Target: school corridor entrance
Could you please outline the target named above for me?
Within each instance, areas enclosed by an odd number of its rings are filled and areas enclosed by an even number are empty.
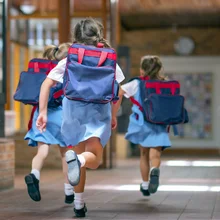
[[[117,129],[113,131],[111,137],[105,147],[100,167],[96,170],[87,170],[86,184],[84,198],[88,211],[84,220],[220,220],[220,85],[220,0],[0,0],[0,220],[75,220],[74,205],[65,203],[62,163],[59,149],[54,145],[47,146],[49,153],[42,170],[40,180],[41,202],[33,202],[28,195],[24,177],[31,172],[32,160],[36,154],[38,147],[29,147],[24,138],[28,131],[28,123],[33,121],[33,106],[14,101],[13,97],[19,82],[21,72],[26,71],[30,60],[34,58],[41,58],[45,47],[52,44],[56,49],[61,43],[68,42],[73,43],[72,34],[75,25],[86,18],[92,18],[97,21],[96,26],[99,34],[98,43],[107,39],[117,54],[117,62],[126,78],[121,84],[128,83],[131,78],[137,77],[143,73],[140,64],[143,57],[158,57],[162,64],[157,73],[167,76],[167,80],[177,80],[181,86],[180,92],[184,97],[184,105],[188,112],[189,120],[187,124],[178,125],[179,136],[174,136],[172,126],[163,133],[171,141],[172,146],[162,152],[160,172],[160,179],[158,191],[145,197],[140,190],[140,184],[148,181],[142,181],[140,170],[140,145],[131,142],[125,138],[128,128],[132,108],[132,104],[129,99],[123,99],[116,117],[118,124]],[[133,121],[144,124],[144,116],[141,123],[141,110],[135,116]],[[152,70],[157,67],[157,63],[151,66]],[[142,131],[135,134],[138,138]],[[149,148],[153,146],[143,146]]]

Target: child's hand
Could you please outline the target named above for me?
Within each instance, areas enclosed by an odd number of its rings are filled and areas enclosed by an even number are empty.
[[[36,126],[40,132],[42,132],[46,131],[47,117],[47,115],[45,114],[39,114],[39,115],[36,122]]]
[[[111,123],[112,129],[115,129],[117,126],[117,117],[112,117],[112,122]]]

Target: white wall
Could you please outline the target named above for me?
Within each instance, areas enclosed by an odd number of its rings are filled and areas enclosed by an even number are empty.
[[[214,82],[213,89],[213,94],[212,101],[213,99],[212,108],[212,122],[213,120],[212,129],[213,137],[208,140],[202,139],[188,140],[190,139],[174,140],[172,141],[172,145],[177,148],[192,148],[190,147],[197,148],[220,148],[220,57],[169,57],[161,57],[165,72],[170,72],[178,74],[179,73],[187,72],[194,73],[192,72],[199,73],[209,73],[209,72],[213,73],[213,84]]]

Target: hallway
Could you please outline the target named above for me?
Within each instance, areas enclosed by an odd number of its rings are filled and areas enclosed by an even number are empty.
[[[161,182],[159,190],[156,194],[149,197],[143,197],[139,191],[140,177],[138,166],[139,161],[136,159],[132,159],[120,162],[117,169],[109,170],[88,171],[87,186],[85,196],[88,209],[87,220],[108,220],[112,219],[117,220],[149,220],[191,220],[196,219],[203,220],[207,220],[211,219],[220,220],[220,163],[217,158],[209,160],[200,158],[199,160],[190,159],[186,160],[182,159],[178,160],[174,159],[164,158],[161,169]],[[62,175],[61,171],[55,170],[43,170],[41,177],[41,192],[42,200],[38,203],[34,202],[28,197],[24,183],[23,177],[28,171],[19,169],[16,173],[15,186],[15,190],[0,192],[0,220],[68,220],[73,219],[73,209],[72,205],[67,205],[63,203],[64,197],[63,192]]]

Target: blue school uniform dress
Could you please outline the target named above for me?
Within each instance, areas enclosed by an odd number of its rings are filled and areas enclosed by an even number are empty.
[[[133,105],[132,108],[132,113],[129,118],[129,123],[128,130],[125,136],[126,139],[135,144],[139,144],[143,147],[154,148],[152,147],[157,147],[161,146],[163,150],[164,149],[171,146],[171,144],[167,130],[167,127],[163,125],[152,124],[144,120],[144,116],[137,105]],[[137,100],[142,106],[142,102],[140,96],[140,90],[138,86],[138,88],[136,94],[133,96],[135,100]],[[139,81],[136,80],[138,84],[139,85]],[[123,85],[122,88],[123,90]]]
[[[59,145],[62,147],[66,147],[66,146],[61,133],[62,115],[62,106],[52,108],[48,108],[47,118],[47,122],[46,131],[41,133],[37,128],[36,125],[36,121],[39,114],[39,108],[36,109],[33,116],[32,123],[30,130],[27,133],[24,139],[29,140],[28,145],[33,147],[38,146],[38,142],[41,142],[50,145]]]
[[[100,142],[103,147],[106,145],[111,135],[111,103],[103,104],[89,103],[80,101],[70,100],[64,97],[62,105],[63,109],[63,119],[61,128],[61,132],[66,146],[74,146],[80,143],[87,140],[92,137],[96,137],[100,139]],[[65,58],[59,62],[57,66],[49,73],[47,77],[58,82],[63,83],[63,78],[66,66],[67,59]],[[122,82],[124,80],[124,76],[122,71],[118,65],[116,65],[116,79],[118,83]]]
[[[69,100],[65,97],[63,100],[63,120],[61,130],[64,139],[67,146],[72,145],[76,145],[81,142],[87,140],[92,137],[96,137],[100,139],[101,145],[104,147],[107,143],[111,135],[111,103],[103,104],[99,104],[89,103],[78,101]]]

